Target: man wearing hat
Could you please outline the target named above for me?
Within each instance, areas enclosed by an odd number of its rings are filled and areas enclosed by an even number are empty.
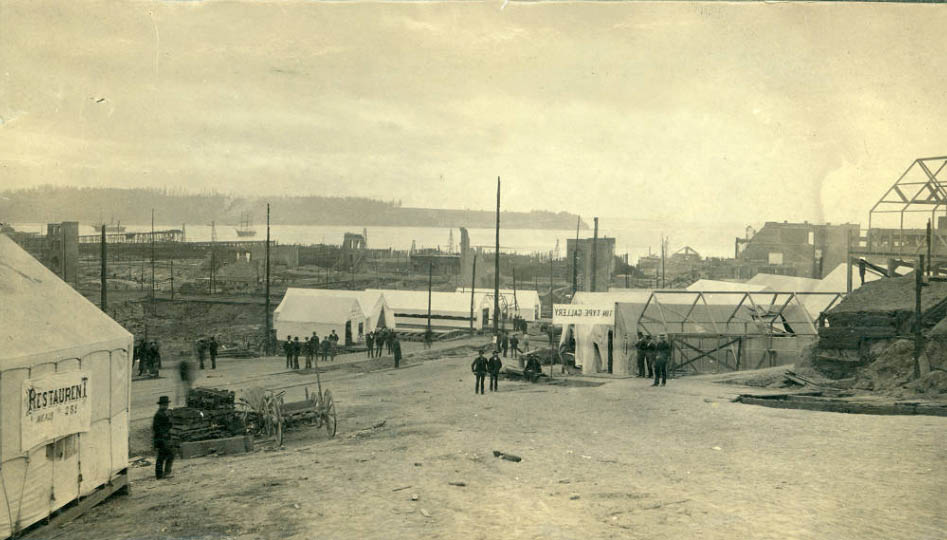
[[[156,451],[156,463],[155,467],[156,479],[169,478],[171,474],[174,457],[171,445],[171,432],[172,422],[170,413],[168,408],[170,401],[167,395],[162,395],[157,403],[159,407],[153,419],[153,445]]]
[[[478,355],[471,364],[471,369],[475,376],[475,394],[480,393],[482,396],[484,392],[484,380],[487,370],[488,362],[484,355],[484,350],[480,348]]]
[[[498,378],[502,364],[498,351],[495,351],[491,357],[487,362],[487,367],[490,377],[490,391],[498,391]]]
[[[659,386],[659,380],[662,387],[666,384],[667,374],[667,368],[671,351],[670,345],[665,334],[661,334],[658,341],[654,346],[654,381],[652,386]]]

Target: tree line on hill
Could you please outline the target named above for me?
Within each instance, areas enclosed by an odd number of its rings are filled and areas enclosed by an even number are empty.
[[[238,225],[248,218],[253,225],[265,223],[267,201],[271,207],[271,223],[282,225],[335,225],[493,228],[495,224],[495,211],[412,208],[403,207],[400,201],[385,201],[360,197],[285,196],[266,198],[237,196],[212,192],[196,193],[164,189],[84,188],[53,186],[40,187],[0,192],[0,223],[37,223],[71,221],[92,224],[116,222],[137,225],[150,224],[152,208],[160,224],[208,224],[212,221],[224,225]],[[501,223],[504,228],[557,229],[573,229],[576,225],[577,216],[566,212],[533,211],[527,212],[501,212]],[[588,228],[583,221],[581,227]]]

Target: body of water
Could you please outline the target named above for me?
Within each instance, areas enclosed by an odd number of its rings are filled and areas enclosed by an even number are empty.
[[[616,255],[628,254],[630,262],[634,263],[641,256],[660,252],[660,239],[662,234],[669,237],[670,254],[687,245],[705,256],[733,257],[734,238],[744,234],[745,225],[731,223],[715,224],[675,223],[617,218],[600,219],[599,237],[616,237]],[[450,250],[451,233],[453,233],[453,251],[459,250],[460,233],[458,228],[430,227],[374,227],[366,227],[369,248],[411,249],[413,243],[416,248]],[[565,256],[567,239],[576,237],[576,230],[520,229],[501,229],[501,251],[522,253],[550,253],[559,245],[558,257]],[[341,245],[345,232],[362,233],[363,229],[355,226],[297,225],[272,225],[271,239],[281,244],[328,244]],[[237,235],[237,225],[217,225],[216,230],[217,241],[255,240],[262,241],[266,236],[266,225],[252,226],[257,232],[255,237],[242,238]],[[468,228],[471,244],[493,250],[495,230],[491,228]],[[187,241],[204,242],[212,240],[212,226],[186,224]],[[45,233],[46,224],[13,224],[18,231]],[[126,225],[126,232],[147,232],[151,230],[150,225]],[[92,225],[80,224],[80,235],[91,235],[99,233]],[[155,224],[155,230],[180,229],[183,224]],[[583,238],[592,237],[592,230],[582,230],[579,235]]]

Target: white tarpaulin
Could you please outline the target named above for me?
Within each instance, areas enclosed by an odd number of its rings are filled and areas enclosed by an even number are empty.
[[[554,304],[553,315],[553,325],[612,325],[614,322],[614,303],[598,305]]]
[[[21,444],[24,449],[31,449],[40,444],[69,435],[89,431],[91,423],[90,377],[87,371],[71,371],[38,378],[26,379],[22,385],[22,394],[23,402],[21,424]]]

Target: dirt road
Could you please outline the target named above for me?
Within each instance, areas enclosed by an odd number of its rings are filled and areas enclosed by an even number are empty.
[[[325,375],[341,412],[338,437],[329,441],[323,431],[291,432],[283,449],[229,457],[210,457],[176,462],[174,479],[155,482],[150,468],[132,469],[133,495],[116,498],[62,529],[42,531],[49,538],[613,538],[869,538],[940,539],[947,528],[947,504],[942,486],[947,485],[947,420],[938,417],[870,416],[773,409],[728,402],[740,388],[693,380],[672,380],[666,388],[652,388],[642,379],[611,380],[597,386],[566,386],[501,381],[498,394],[474,395],[468,357],[453,357],[368,373],[341,369]],[[494,449],[523,457],[519,463],[494,458]],[[262,379],[277,383],[290,376],[284,374]]]

